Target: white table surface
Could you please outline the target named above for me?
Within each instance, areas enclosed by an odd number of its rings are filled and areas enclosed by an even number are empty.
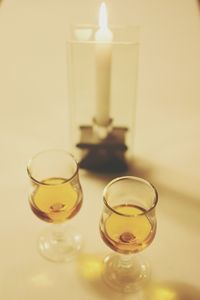
[[[102,284],[98,270],[102,256],[110,252],[99,237],[98,223],[102,207],[102,191],[105,185],[113,177],[96,175],[82,171],[80,173],[84,194],[84,204],[79,214],[70,222],[83,233],[85,244],[79,259],[67,264],[55,264],[42,259],[36,249],[36,240],[39,232],[47,225],[35,217],[29,208],[27,199],[28,185],[26,166],[28,159],[38,151],[50,148],[69,148],[68,134],[69,126],[67,118],[68,104],[66,70],[66,45],[67,33],[70,23],[96,23],[100,1],[62,0],[43,0],[39,1],[25,0],[2,0],[0,4],[0,136],[1,140],[0,171],[1,184],[0,253],[0,300],[79,299],[139,299],[139,295],[125,295],[117,294]],[[159,195],[159,203],[157,211],[158,231],[153,244],[142,253],[151,263],[154,294],[147,294],[143,299],[158,300],[187,300],[200,299],[200,139],[200,8],[196,0],[184,0],[164,1],[156,0],[148,1],[124,0],[108,1],[110,22],[114,24],[141,26],[141,35],[139,79],[134,148],[135,169],[130,174],[147,178],[157,187]]]

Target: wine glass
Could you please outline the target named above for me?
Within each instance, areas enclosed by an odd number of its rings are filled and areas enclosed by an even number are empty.
[[[140,259],[136,258],[135,253],[139,252],[146,248],[154,239],[156,231],[156,221],[155,210],[158,200],[158,195],[156,189],[147,181],[141,178],[130,176],[125,176],[123,177],[119,177],[111,181],[105,188],[103,192],[103,197],[104,205],[100,223],[100,230],[101,236],[106,245],[119,254],[109,254],[104,261],[104,266],[103,279],[108,285],[117,290],[123,292],[133,292],[142,286],[149,279],[150,271],[148,264]]]
[[[81,235],[75,231],[66,227],[63,223],[65,222],[77,214],[81,207],[83,197],[82,190],[79,179],[79,170],[77,162],[71,154],[63,150],[46,150],[35,155],[29,162],[27,167],[27,171],[31,181],[31,187],[29,195],[29,201],[31,209],[36,216],[45,222],[52,223],[51,228],[49,228],[40,235],[38,243],[40,253],[46,258],[52,261],[59,262],[71,260],[74,256],[80,250],[82,241]]]

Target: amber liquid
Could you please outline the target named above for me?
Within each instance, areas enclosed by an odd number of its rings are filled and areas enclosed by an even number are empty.
[[[104,241],[109,247],[118,252],[126,254],[137,252],[142,250],[148,246],[152,241],[155,235],[156,227],[156,222],[155,218],[150,220],[146,214],[145,215],[145,210],[137,206],[129,205],[123,205],[113,208],[118,212],[125,215],[121,215],[113,212],[107,216],[103,216],[101,221],[100,228],[101,235]]]
[[[70,182],[65,182],[65,179],[61,178],[51,178],[44,180],[42,185],[38,186],[32,195],[30,201],[31,208],[35,215],[41,219],[47,222],[57,223],[61,223],[70,218],[74,216],[79,210],[81,206],[82,202],[82,193],[78,193],[75,189]]]

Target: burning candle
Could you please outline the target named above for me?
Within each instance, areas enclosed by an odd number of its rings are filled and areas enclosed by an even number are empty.
[[[95,32],[96,50],[96,113],[95,118],[97,125],[102,126],[108,126],[110,118],[109,114],[110,106],[110,91],[111,67],[112,51],[112,47],[111,43],[113,38],[113,33],[109,30],[107,22],[107,12],[106,8],[105,3],[102,3],[100,8],[99,17],[99,29]]]

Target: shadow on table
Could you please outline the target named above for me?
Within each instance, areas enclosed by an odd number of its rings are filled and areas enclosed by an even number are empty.
[[[200,210],[200,203],[199,199],[196,198],[191,195],[187,194],[182,191],[167,187],[163,185],[158,185],[159,205],[159,209],[161,213],[169,216],[181,225],[184,231],[184,228],[190,229],[194,232],[199,232],[200,224],[199,212]]]
[[[78,273],[82,282],[87,288],[91,288],[93,292],[95,292],[103,299],[129,300],[127,299],[136,300],[196,300],[200,299],[200,290],[193,286],[184,282],[178,282],[170,281],[160,282],[150,281],[146,287],[134,293],[129,294],[121,293],[117,292],[113,290],[104,283],[102,279],[103,265],[103,259],[104,255],[100,254],[82,254],[79,259],[78,264]]]
[[[151,282],[147,289],[144,292],[144,300],[196,300],[200,299],[200,290],[197,288],[191,285],[184,282],[172,282],[168,281],[170,282]]]
[[[181,185],[178,181],[179,178],[177,178],[177,186],[176,185],[176,178],[172,170],[167,170],[163,168],[162,180],[157,174],[157,167],[150,163],[144,160],[133,160],[129,169],[128,175],[131,175],[141,177],[151,182],[156,188],[158,192],[159,203],[158,204],[158,209],[164,214],[169,216],[174,219],[178,222],[184,227],[190,228],[194,231],[199,231],[200,225],[200,220],[199,215],[200,207],[199,194],[198,197],[195,190],[193,194],[191,187],[193,183],[188,180],[186,174],[178,173],[176,175],[181,177]],[[160,168],[159,172],[162,172],[162,168]]]
[[[200,10],[200,0],[197,0],[197,2]]]
[[[127,171],[122,173],[104,174],[95,173],[86,171],[85,176],[90,180],[95,180],[96,183],[97,179],[102,185],[102,190],[108,183],[108,182],[117,177],[129,175],[129,176],[133,176],[140,177],[149,181],[155,186],[158,192],[159,199],[159,203],[158,207],[164,214],[169,215],[174,218],[184,226],[197,230],[200,228],[200,219],[198,213],[200,210],[200,205],[199,196],[198,198],[194,195],[188,194],[187,189],[191,183],[184,178],[184,174],[178,174],[184,179],[182,185],[177,184],[177,189],[174,182],[174,176],[173,171],[163,169],[162,180],[161,182],[157,173],[157,167],[147,161],[142,159],[138,159],[130,158],[129,163],[129,167]],[[158,171],[162,173],[162,169]],[[164,177],[165,183],[163,180]]]
[[[81,169],[81,175],[83,174],[86,178],[90,179],[94,179],[99,181],[106,185],[108,182],[117,177],[126,176],[134,176],[143,178],[147,180],[151,178],[151,174],[153,171],[153,167],[145,161],[137,159],[130,157],[128,160],[128,168],[126,171],[120,172],[102,172],[104,171],[98,172],[94,172]]]

